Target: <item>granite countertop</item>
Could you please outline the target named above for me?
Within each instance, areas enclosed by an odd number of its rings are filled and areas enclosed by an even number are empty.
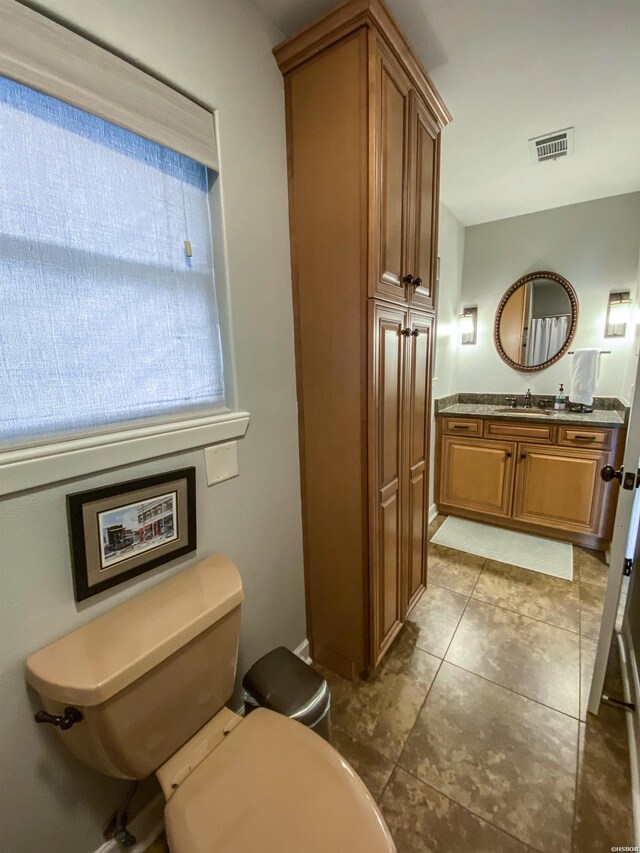
[[[593,413],[585,414],[574,413],[568,410],[552,411],[550,415],[540,414],[526,414],[527,410],[521,408],[506,412],[499,410],[507,408],[508,404],[503,402],[499,405],[476,403],[455,403],[444,408],[436,410],[436,416],[461,417],[473,417],[497,419],[511,419],[537,423],[574,424],[589,425],[599,427],[620,428],[626,425],[625,411],[601,409],[594,409]]]

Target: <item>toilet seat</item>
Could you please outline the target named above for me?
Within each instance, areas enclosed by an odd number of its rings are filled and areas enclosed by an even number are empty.
[[[375,802],[360,779],[336,751],[317,735],[299,723],[265,709],[257,709],[246,718],[191,773],[171,796],[165,810],[166,831],[172,853],[353,853],[395,853],[395,846]]]

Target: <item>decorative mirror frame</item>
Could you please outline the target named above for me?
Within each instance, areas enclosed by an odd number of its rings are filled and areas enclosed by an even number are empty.
[[[498,306],[494,323],[494,343],[498,353],[504,362],[514,369],[521,372],[532,372],[545,369],[559,360],[568,350],[574,337],[577,325],[579,310],[577,295],[571,284],[563,277],[558,274],[548,271],[536,271],[521,277],[510,286],[503,296]],[[522,365],[512,360],[503,349],[500,340],[499,333],[500,321],[506,304],[511,295],[520,287],[531,281],[542,278],[550,279],[561,285],[567,294],[571,307],[571,321],[566,342],[556,355],[539,365]]]

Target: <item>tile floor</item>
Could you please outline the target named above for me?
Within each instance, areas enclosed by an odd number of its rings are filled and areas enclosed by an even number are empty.
[[[333,744],[354,767],[379,803],[400,853],[557,853],[594,853],[634,844],[625,713],[603,705],[598,718],[586,717],[586,705],[606,582],[606,568],[600,554],[574,547],[574,582],[570,582],[434,545],[430,546],[428,588],[377,673],[353,685],[324,670],[332,691]],[[622,694],[617,648],[613,647],[607,677],[607,689],[614,695]],[[160,838],[151,853],[165,853],[164,841]],[[432,535],[443,520],[438,517],[429,528]]]

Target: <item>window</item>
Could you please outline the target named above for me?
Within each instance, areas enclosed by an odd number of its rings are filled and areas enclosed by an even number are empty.
[[[225,403],[222,352],[214,283],[207,168],[195,160],[75,107],[3,77],[0,81],[0,442],[17,443],[105,428],[110,425],[222,409]]]

